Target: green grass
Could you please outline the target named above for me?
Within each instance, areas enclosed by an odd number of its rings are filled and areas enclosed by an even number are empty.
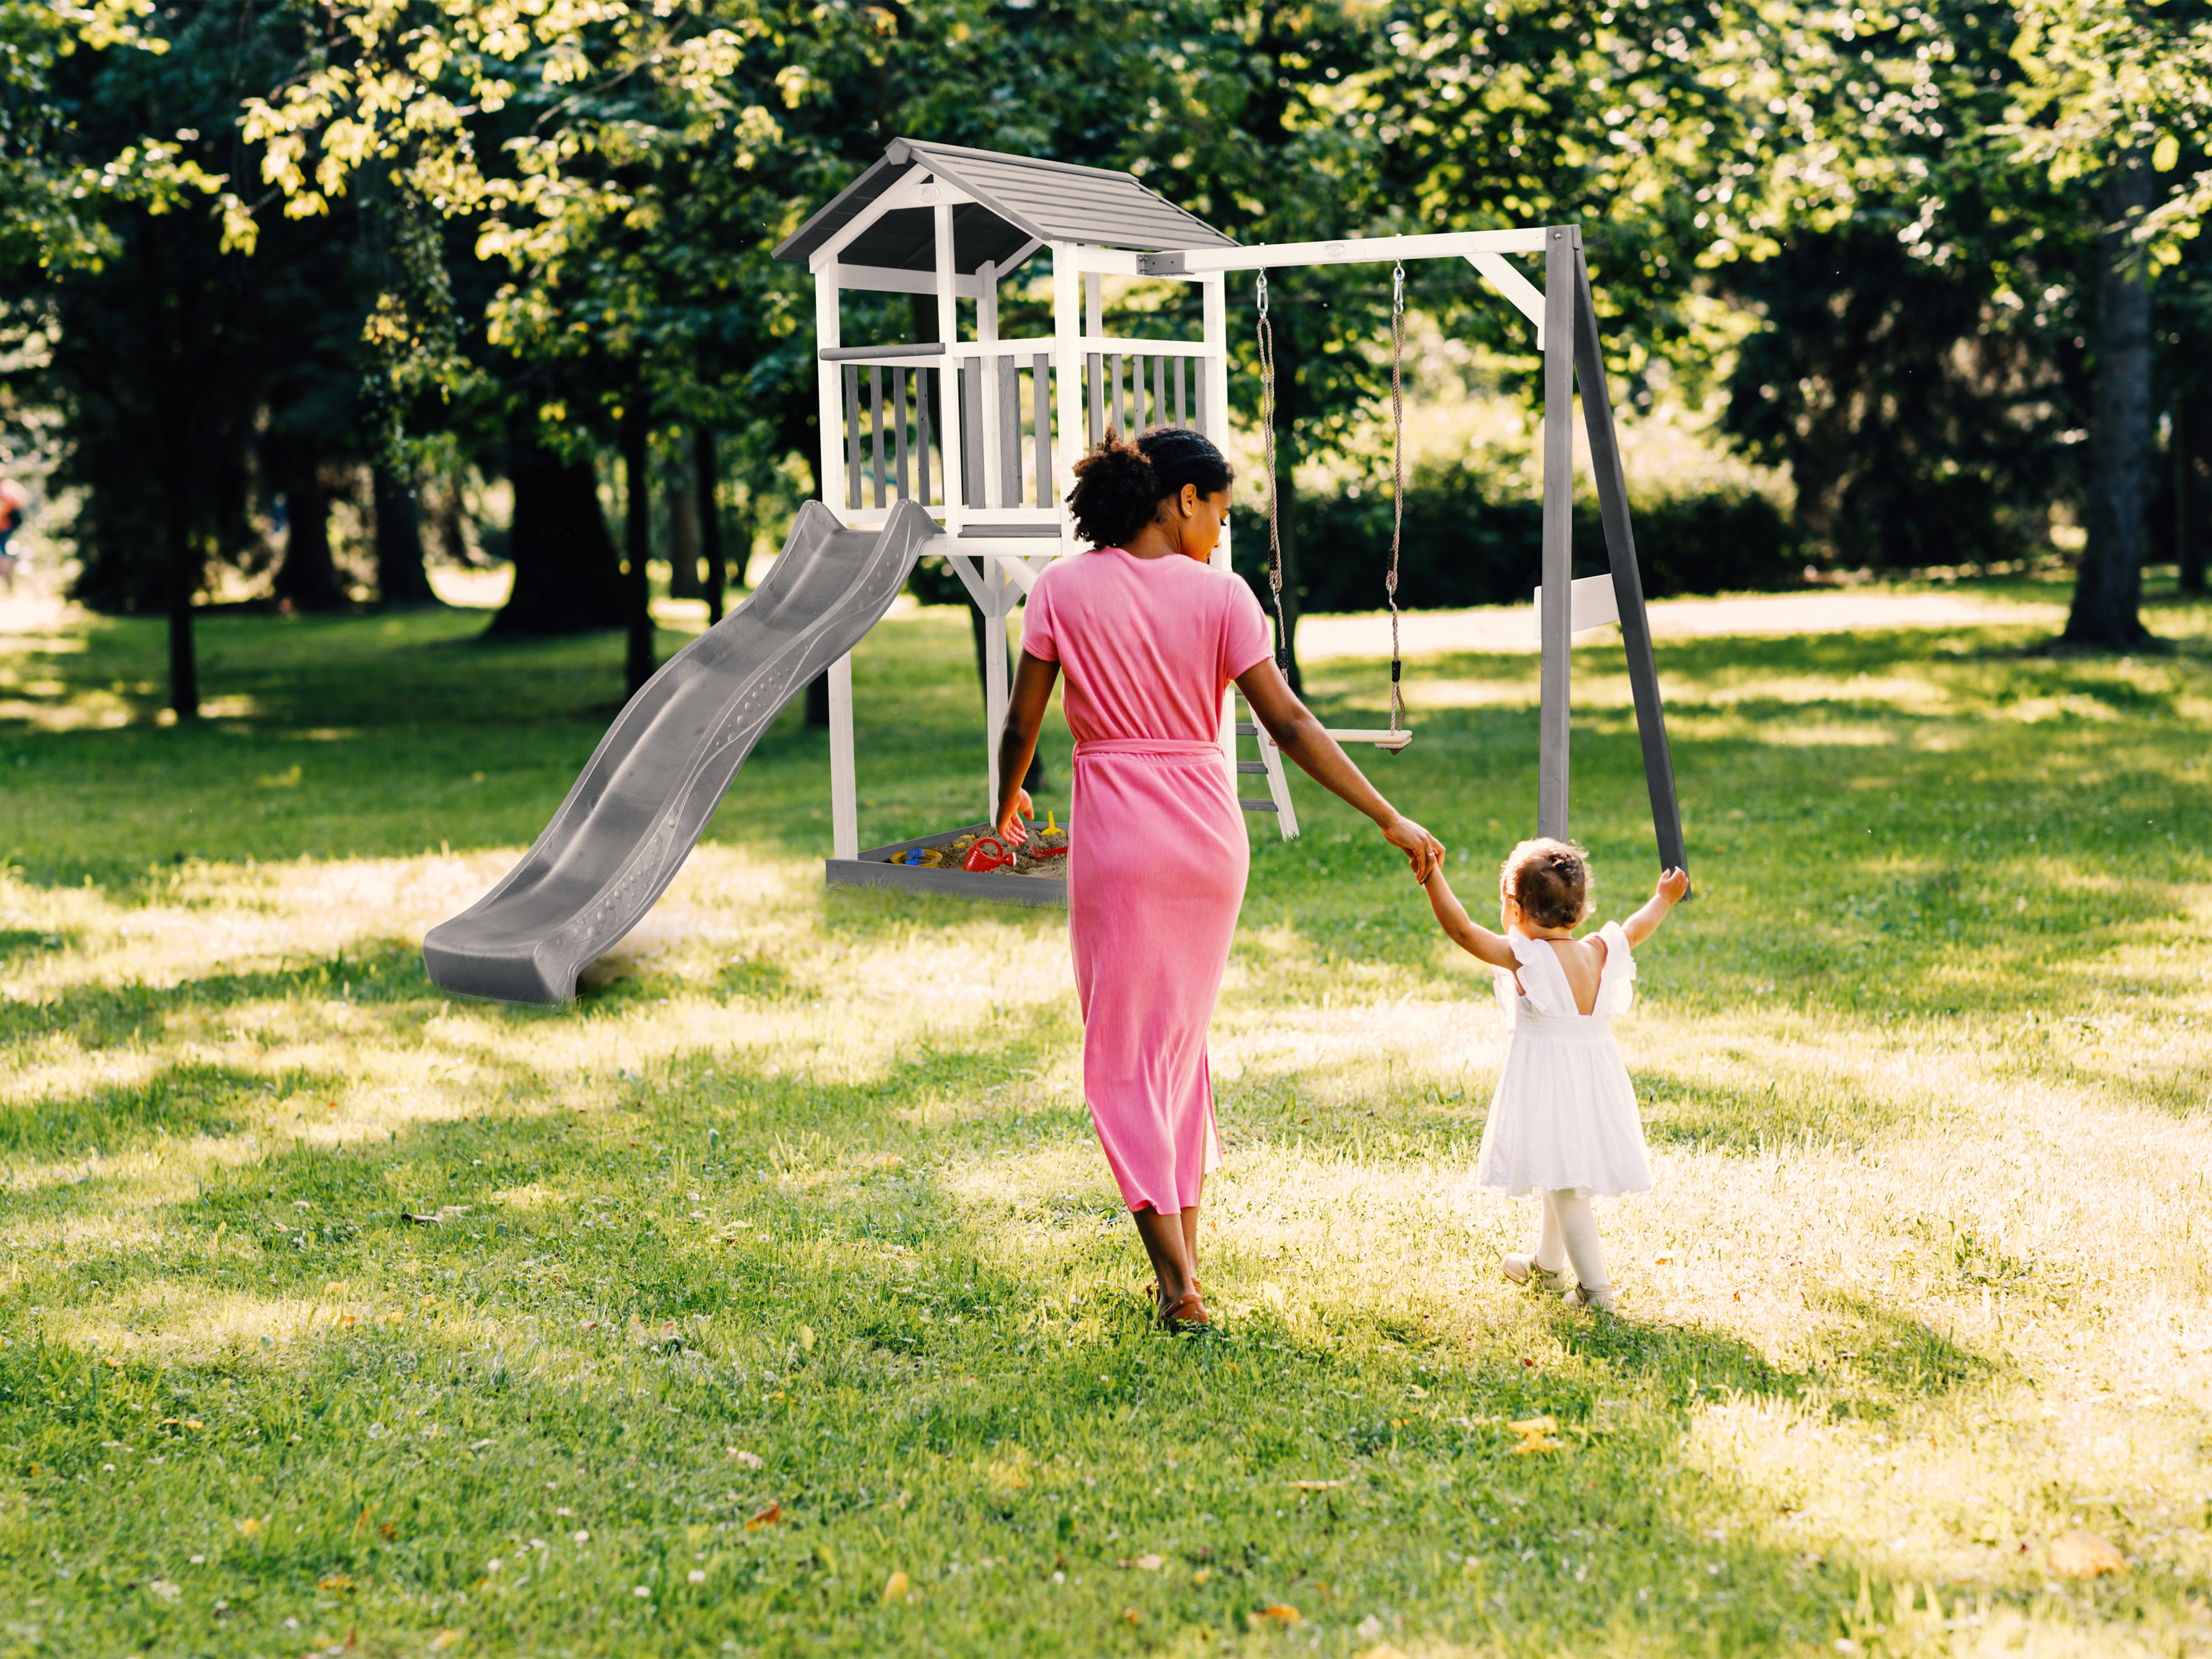
[[[2212,1150],[2212,610],[2160,600],[2152,618],[2180,647],[2126,660],[2022,655],[2033,630],[2001,627],[1683,642],[1662,650],[1698,896],[1646,949],[1624,1044],[1644,1102],[1660,1190],[1601,1209],[1624,1316],[1593,1323],[1509,1291],[1493,1265],[1527,1215],[1473,1190],[1470,1168],[1501,1046],[1488,994],[1364,823],[1301,783],[1298,842],[1262,826],[1214,1044],[1228,1164],[1208,1191],[1205,1271],[1220,1332],[1171,1340],[1146,1328],[1139,1254],[1083,1115],[1073,991],[1056,917],[823,889],[827,748],[790,710],[763,742],[671,895],[565,1012],[458,1004],[426,982],[415,945],[536,834],[618,704],[619,641],[485,647],[477,615],[204,623],[204,722],[160,726],[159,627],[81,619],[0,645],[0,1655],[1177,1653],[2182,1652],[2212,1638],[2212,1325],[2203,1246]],[[1467,655],[1412,669],[1417,744],[1373,775],[1445,840],[1471,901],[1534,814],[1534,661]],[[927,611],[880,629],[857,662],[864,841],[891,840],[979,816],[983,735],[964,619]],[[1620,652],[1578,652],[1575,811],[1611,915],[1633,908],[1653,861]],[[2051,1574],[2051,1540],[2076,1525],[2111,1539],[2131,1570],[2088,1583]],[[1332,717],[1379,707],[1381,665],[1341,661],[1313,677]],[[1553,1416],[1560,1449],[1522,1456],[1510,1423]]]

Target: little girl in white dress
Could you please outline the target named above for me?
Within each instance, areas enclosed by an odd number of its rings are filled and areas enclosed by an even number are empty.
[[[1437,866],[1425,885],[1438,921],[1455,944],[1496,969],[1497,995],[1510,1026],[1506,1060],[1490,1109],[1479,1156],[1478,1184],[1509,1197],[1536,1193],[1543,1204],[1539,1238],[1532,1253],[1504,1255],[1502,1269],[1512,1281],[1556,1290],[1565,1285],[1570,1264],[1578,1282],[1565,1294],[1573,1304],[1610,1310],[1614,1304],[1589,1199],[1650,1191],[1652,1182],[1633,1087],[1611,1036],[1611,1019],[1631,1006],[1635,968],[1632,950],[1649,938],[1689,885],[1682,870],[1664,872],[1650,900],[1625,923],[1608,922],[1591,939],[1572,938],[1590,909],[1588,860],[1578,848],[1549,838],[1522,842],[1500,866],[1502,936],[1471,921]]]

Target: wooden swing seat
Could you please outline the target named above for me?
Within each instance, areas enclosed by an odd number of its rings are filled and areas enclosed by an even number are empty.
[[[1402,750],[1413,743],[1414,733],[1410,730],[1323,728],[1326,734],[1340,744],[1354,743],[1368,744],[1394,753]]]
[[[1356,743],[1371,744],[1394,753],[1404,750],[1413,742],[1414,734],[1411,730],[1402,729],[1396,731],[1377,728],[1325,728],[1323,733],[1340,744]],[[1273,746],[1273,738],[1255,723],[1252,727],[1252,733],[1259,736],[1262,741]]]

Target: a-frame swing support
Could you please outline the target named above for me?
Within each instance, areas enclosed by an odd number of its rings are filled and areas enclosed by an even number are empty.
[[[1569,225],[1518,231],[1451,234],[1199,251],[1139,257],[1139,271],[1173,274],[1428,258],[1465,258],[1537,326],[1544,367],[1544,397],[1541,553],[1539,834],[1565,839],[1570,836],[1571,645],[1577,623],[1572,555],[1573,407],[1578,386],[1607,555],[1613,605],[1622,632],[1661,867],[1687,867],[1680,816],[1620,456],[1580,228]],[[1545,258],[1544,288],[1540,294],[1502,255],[1540,251]]]

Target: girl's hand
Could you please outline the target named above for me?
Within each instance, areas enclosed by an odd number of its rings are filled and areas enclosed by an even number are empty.
[[[1010,849],[1027,844],[1028,835],[1020,820],[1035,818],[1032,800],[1026,790],[1017,789],[1013,800],[997,827],[998,838]]]
[[[1389,843],[1406,854],[1415,880],[1425,884],[1432,872],[1441,867],[1445,850],[1442,844],[1420,825],[1399,815],[1382,830]]]
[[[1632,948],[1638,947],[1650,937],[1674,906],[1689,890],[1689,879],[1686,870],[1677,868],[1666,871],[1656,882],[1652,897],[1623,924],[1624,933]]]

